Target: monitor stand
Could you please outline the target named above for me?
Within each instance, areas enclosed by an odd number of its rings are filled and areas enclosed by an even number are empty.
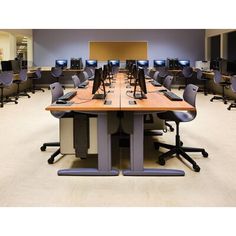
[[[104,94],[95,94],[92,99],[105,99],[106,95]]]
[[[135,92],[134,97],[136,99],[147,99],[147,96],[142,92]]]

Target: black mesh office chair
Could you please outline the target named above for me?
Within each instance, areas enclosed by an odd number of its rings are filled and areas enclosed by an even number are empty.
[[[30,98],[30,95],[25,91],[27,90],[21,91],[20,90],[20,85],[26,82],[27,80],[27,69],[22,69],[19,73],[19,78],[18,80],[14,80],[14,83],[18,84],[17,85],[17,90],[16,97],[19,98],[21,96],[28,96],[26,97]]]
[[[37,86],[36,88],[36,81],[41,79],[42,75],[41,74],[41,69],[39,68],[33,73],[35,74],[31,77],[30,77],[32,80],[32,88],[31,90],[34,95],[35,91],[40,91],[44,92],[44,88],[43,90],[42,88]]]
[[[1,92],[0,101],[1,105],[0,106],[3,107],[4,105],[4,103],[13,102],[16,104],[18,103],[17,100],[19,98],[15,97],[15,99],[8,98],[10,97],[8,96],[7,95],[4,99],[4,97],[3,93],[5,88],[10,88],[11,84],[12,86],[13,80],[13,72],[11,71],[4,71],[6,72],[1,72],[0,75],[0,88]]]
[[[95,79],[94,78],[94,72],[91,68],[87,67],[83,70],[88,74],[88,79],[91,80]]]
[[[236,93],[236,75],[235,75],[231,77],[231,88],[234,93]],[[231,103],[227,109],[230,110],[232,109],[230,108],[236,108],[236,100],[235,98],[234,102]]]
[[[201,152],[204,157],[208,157],[208,153],[203,148],[185,147],[181,146],[181,144],[179,132],[179,124],[182,122],[189,122],[196,118],[197,112],[196,110],[192,111],[183,112],[175,111],[169,111],[161,113],[158,114],[158,117],[165,120],[170,120],[175,122],[176,124],[176,141],[175,145],[173,145],[157,142],[154,143],[156,149],[159,149],[161,147],[166,148],[171,150],[159,156],[159,160],[157,162],[161,165],[165,165],[165,158],[169,157],[175,154],[178,156],[182,155],[181,156],[192,164],[193,168],[196,172],[200,172],[200,168],[197,164],[187,153],[188,152]],[[198,87],[192,84],[188,84],[184,91],[183,98],[183,99],[194,107],[196,107],[196,98]]]
[[[182,69],[182,74],[184,79],[185,85],[183,86],[179,86],[179,90],[181,89],[185,89],[188,84],[189,79],[193,76],[193,71],[192,67],[187,66]]]
[[[52,103],[54,103],[59,97],[63,96],[64,92],[63,93],[63,88],[59,82],[56,82],[50,85],[50,86],[52,97]],[[49,165],[50,164],[53,164],[55,158],[59,153],[60,155],[60,143],[58,142],[51,142],[49,143],[45,143],[40,147],[41,151],[45,151],[47,147],[59,147],[51,156],[48,160]],[[51,113],[54,117],[60,119],[58,118],[67,117],[73,117],[73,113],[72,112],[58,111],[51,111]]]
[[[225,88],[229,87],[231,83],[226,81],[222,81],[222,76],[220,72],[221,71],[215,70],[214,71],[214,82],[222,87],[222,96],[216,96],[216,95],[209,100],[212,102],[215,100],[221,100],[225,103],[223,104],[227,104],[227,97],[225,95]]]
[[[202,72],[201,70],[197,68],[195,71],[196,71],[197,79],[202,82],[203,82],[203,91],[205,96],[208,94],[207,83],[209,80],[209,79],[204,77]],[[201,91],[200,89],[197,91]]]

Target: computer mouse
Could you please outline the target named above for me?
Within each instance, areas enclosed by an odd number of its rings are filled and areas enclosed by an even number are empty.
[[[66,104],[68,102],[64,100],[60,100],[60,99],[56,101],[56,104]]]

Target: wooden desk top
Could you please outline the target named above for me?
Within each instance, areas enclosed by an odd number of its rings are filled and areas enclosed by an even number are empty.
[[[91,94],[92,88],[92,82],[90,81],[88,88],[84,89],[78,89],[77,94],[71,101],[75,102],[71,106],[55,105],[51,105],[46,108],[46,110],[57,111],[73,110],[76,111],[119,111],[117,110],[126,111],[141,111],[139,112],[147,111],[151,111],[184,110],[194,110],[195,108],[191,106],[191,105],[184,101],[171,101],[161,93],[156,91],[163,88],[159,87],[155,87],[148,82],[146,82],[147,90],[148,91],[147,98],[141,100],[132,98],[127,95],[127,91],[134,90],[134,87],[126,88],[125,79],[126,75],[122,73],[118,73],[116,79],[115,88],[106,88],[106,89],[114,92],[107,94],[106,100],[112,100],[112,105],[104,105],[104,100],[92,99],[93,95]],[[130,105],[129,102],[131,100],[136,100],[137,105]],[[130,96],[133,96],[133,93],[130,93]],[[89,100],[83,100],[87,98]]]

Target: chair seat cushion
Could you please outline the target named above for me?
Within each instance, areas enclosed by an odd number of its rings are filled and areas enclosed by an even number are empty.
[[[168,112],[158,113],[157,112],[157,116],[161,119],[168,121],[182,122],[186,122],[190,121],[194,119],[194,115],[192,113],[188,112],[170,111],[166,111]]]

